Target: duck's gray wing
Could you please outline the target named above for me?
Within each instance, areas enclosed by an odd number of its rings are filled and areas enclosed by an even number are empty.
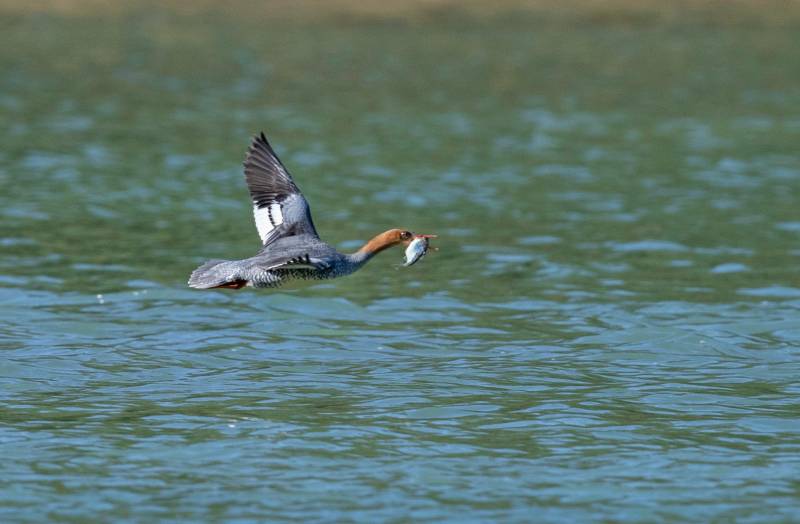
[[[282,237],[269,247],[265,248],[252,260],[258,260],[258,266],[263,270],[286,269],[304,269],[325,270],[331,268],[342,257],[336,251],[327,244],[314,237],[303,235],[288,237]]]
[[[309,235],[318,239],[307,201],[277,156],[262,132],[254,137],[248,150],[244,162],[245,177],[253,203],[255,223],[263,246],[267,246],[279,238],[296,235]]]

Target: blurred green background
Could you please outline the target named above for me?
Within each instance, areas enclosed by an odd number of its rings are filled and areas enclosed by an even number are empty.
[[[531,521],[791,521],[798,513],[800,247],[800,59],[800,3],[795,1],[567,2],[115,2],[57,0],[0,3],[0,253],[0,447],[0,515],[3,521],[259,521]],[[250,257],[259,247],[240,164],[250,137],[263,129],[308,198],[321,236],[346,252],[389,226],[439,234],[438,250],[410,269],[399,269],[400,250],[384,253],[356,275],[296,292],[199,292],[185,288],[189,272],[205,259]]]

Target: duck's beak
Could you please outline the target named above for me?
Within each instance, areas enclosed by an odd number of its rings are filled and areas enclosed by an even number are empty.
[[[406,246],[410,244],[414,241],[419,238],[436,238],[436,235],[419,235],[415,233],[414,232],[414,236],[408,239],[403,241],[403,245]]]
[[[439,237],[437,236],[439,235],[431,234],[422,234],[416,235],[415,233],[415,239],[418,238],[431,239]],[[438,247],[435,247],[431,246],[427,248],[436,251],[438,251]]]
[[[413,234],[413,236],[407,240],[402,241],[402,245],[406,246],[410,245],[413,241],[419,238],[423,238],[428,239],[433,238],[437,238],[437,235],[427,234]]]

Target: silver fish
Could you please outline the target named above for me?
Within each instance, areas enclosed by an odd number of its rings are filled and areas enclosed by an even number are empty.
[[[429,239],[435,237],[435,235],[417,235],[407,247],[405,251],[405,261],[403,266],[407,267],[412,265],[425,256],[429,247]]]

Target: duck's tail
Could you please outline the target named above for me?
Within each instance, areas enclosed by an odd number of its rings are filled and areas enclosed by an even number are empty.
[[[225,288],[239,289],[247,284],[246,280],[241,278],[239,268],[234,261],[218,260],[212,260],[203,264],[192,272],[188,282],[189,287],[200,289]]]

